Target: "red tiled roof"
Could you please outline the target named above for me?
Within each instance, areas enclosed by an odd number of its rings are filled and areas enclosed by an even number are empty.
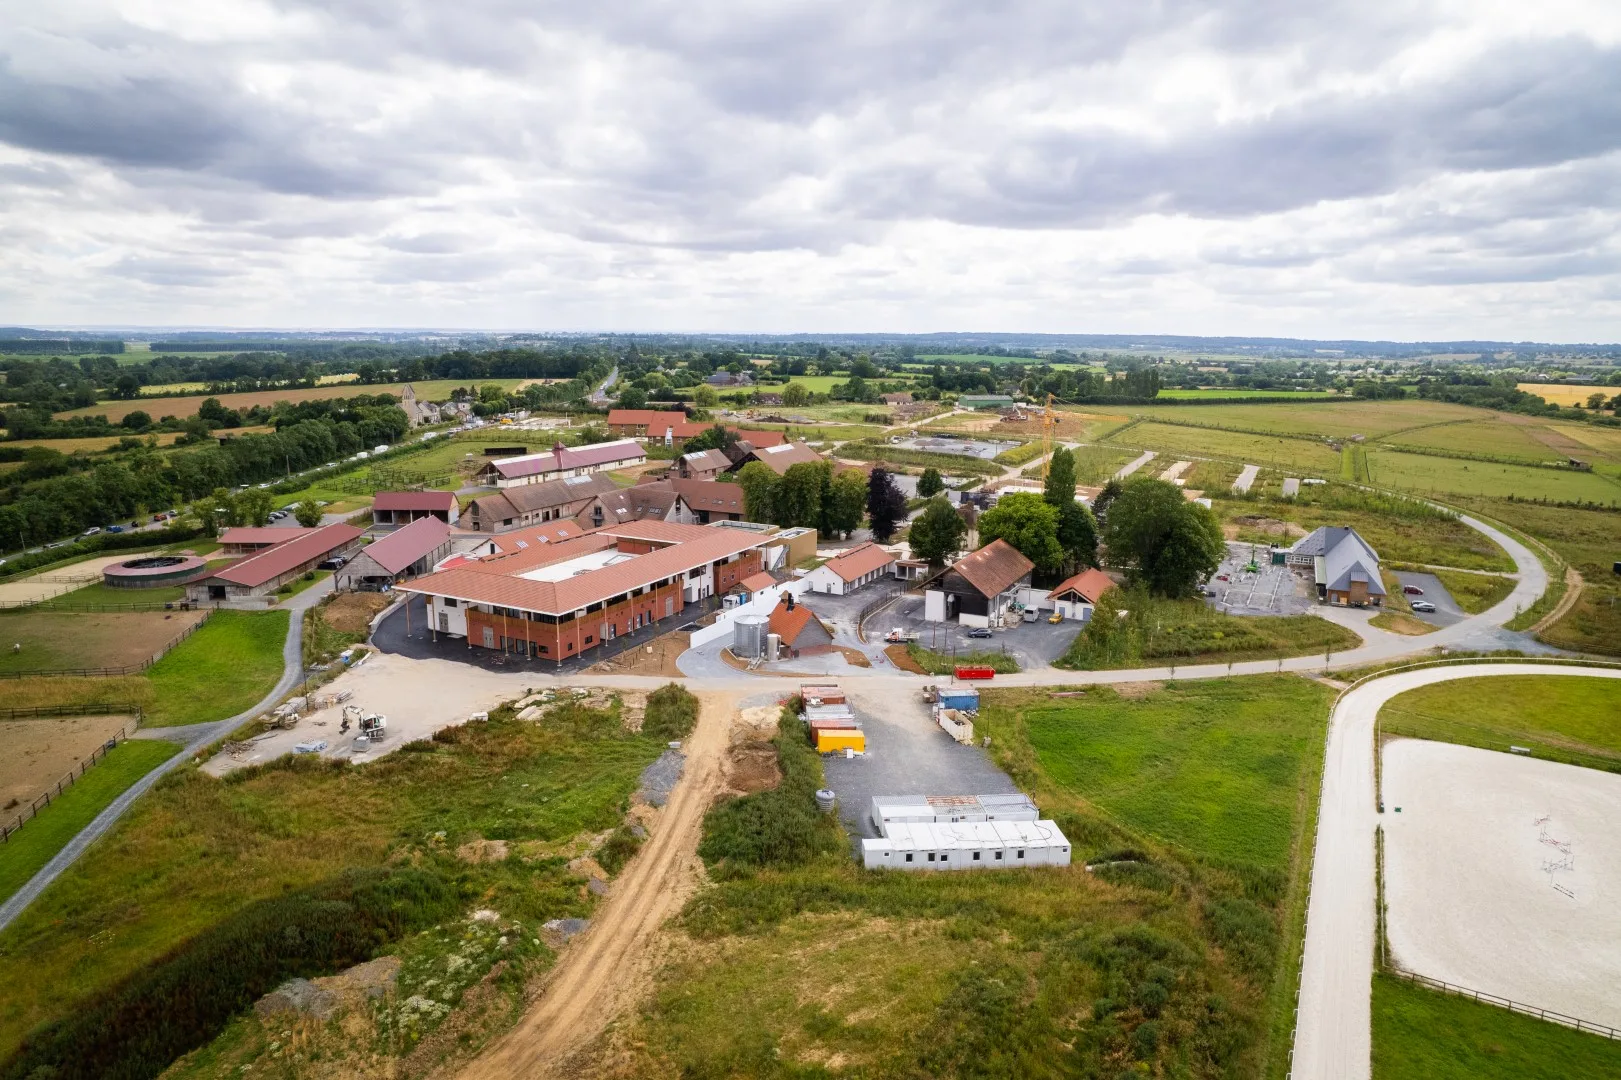
[[[739,439],[748,441],[756,448],[782,445],[788,441],[785,432],[777,430],[753,429],[737,429]]]
[[[854,581],[872,572],[896,561],[896,556],[869,541],[858,546],[828,561],[824,566],[846,582]]]
[[[769,573],[762,571],[747,577],[738,584],[742,590],[752,593],[772,588],[778,583]]]
[[[779,635],[783,644],[792,646],[804,630],[813,621],[814,616],[810,609],[801,604],[796,604],[792,610],[788,609],[786,602],[780,600],[768,619],[768,632]]]
[[[650,434],[662,436],[666,426],[675,427],[688,423],[686,413],[678,411],[663,411],[643,409],[611,409],[607,417],[607,424],[611,426],[634,426],[647,427]]]
[[[554,544],[582,536],[585,530],[570,518],[490,536],[498,554],[521,550],[520,544],[529,545]]]
[[[717,449],[709,449],[681,455],[689,469],[718,471],[726,468],[730,465],[730,461],[723,452]]]
[[[761,461],[779,475],[783,475],[793,465],[804,463],[821,461],[822,457],[803,443],[794,443],[771,447],[756,447],[751,456],[752,460]]]
[[[364,554],[390,573],[397,574],[446,543],[450,532],[448,523],[436,517],[424,517],[417,520],[376,541],[364,549]]]
[[[692,509],[742,514],[744,509],[744,494],[741,486],[733,483],[685,478],[672,478],[668,482]]]
[[[304,564],[317,561],[332,551],[350,544],[362,535],[362,530],[342,523],[336,523],[308,531],[297,538],[246,558],[217,572],[213,577],[238,585],[251,588],[262,585]]]
[[[218,538],[221,545],[271,545],[284,543],[315,531],[313,528],[293,527],[236,527],[228,528],[221,532]]]
[[[476,565],[441,571],[417,579],[402,587],[405,591],[454,597],[460,600],[562,615],[642,586],[670,578],[681,578],[689,570],[761,545],[768,539],[732,530],[670,525],[662,522],[639,522],[540,549],[547,558],[531,560],[507,556],[485,559]],[[534,581],[514,574],[613,546],[613,533],[623,535],[633,530],[644,531],[656,528],[660,530],[692,528],[703,535],[558,581]]]
[[[1020,552],[1001,538],[972,553],[953,565],[952,569],[963,577],[984,596],[993,597],[1005,591],[1021,578],[1034,569],[1034,564]]]
[[[379,492],[374,496],[373,509],[393,511],[450,511],[456,507],[456,497],[452,491],[424,491]]]
[[[1103,593],[1115,587],[1115,583],[1101,570],[1094,568],[1088,568],[1068,579],[1051,591],[1051,596],[1056,599],[1064,593],[1073,591],[1088,603],[1096,603]]]
[[[510,479],[572,469],[603,465],[619,461],[645,459],[646,450],[633,439],[622,439],[609,442],[543,452],[511,458],[495,459],[488,466],[505,478]]]

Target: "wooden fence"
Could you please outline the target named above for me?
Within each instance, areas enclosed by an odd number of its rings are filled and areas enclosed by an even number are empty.
[[[112,748],[129,738],[139,726],[141,710],[138,705],[104,706],[53,706],[37,708],[0,710],[0,719],[21,719],[45,716],[105,715],[111,713],[133,712],[134,716],[111,738],[105,742],[48,790],[36,798],[10,821],[0,825],[0,844],[9,843],[10,836],[72,786],[92,766],[103,759]]]
[[[116,667],[65,669],[41,669],[0,672],[0,679],[12,679],[61,676],[80,677],[102,677],[127,675],[140,673],[159,661],[170,651],[204,625],[214,613],[212,609],[205,613],[204,618],[182,632],[163,646],[160,650],[138,664]]]

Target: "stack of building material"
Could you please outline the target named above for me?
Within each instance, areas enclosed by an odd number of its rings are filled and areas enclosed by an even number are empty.
[[[835,753],[848,750],[865,753],[865,736],[842,690],[834,685],[803,685],[801,689],[803,717],[807,724],[811,741],[816,750],[821,753]]]
[[[862,841],[864,867],[922,870],[985,869],[1070,865],[1070,843],[1053,821],[1040,819],[1033,803],[1024,795],[973,797],[874,797],[872,817],[883,836]]]

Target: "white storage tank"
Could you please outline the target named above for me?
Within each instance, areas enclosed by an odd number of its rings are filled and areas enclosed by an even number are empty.
[[[738,617],[734,624],[733,654],[741,658],[752,659],[760,657],[766,644],[767,628],[769,621],[768,616],[758,615],[747,615]]]

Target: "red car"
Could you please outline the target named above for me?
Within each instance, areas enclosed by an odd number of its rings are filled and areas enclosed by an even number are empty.
[[[1414,585],[1403,585],[1403,592],[1408,595],[1424,595],[1424,589]]]
[[[1225,574],[1219,574],[1216,579],[1222,581],[1229,581],[1229,575]]]

